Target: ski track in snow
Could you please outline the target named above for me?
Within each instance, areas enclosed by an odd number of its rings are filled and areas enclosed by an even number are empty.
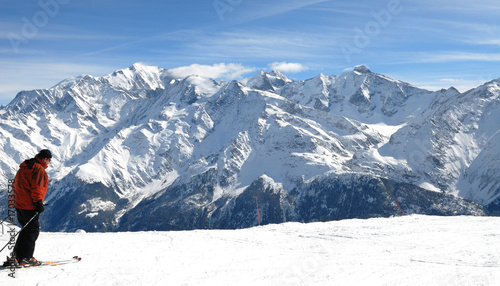
[[[236,230],[204,230],[161,232],[83,233],[40,233],[35,254],[39,260],[65,259],[77,255],[82,257],[81,263],[16,270],[16,278],[9,277],[7,269],[0,272],[0,285],[229,285],[448,285],[500,285],[499,217],[474,217],[470,216],[446,217],[413,215],[401,217],[347,220],[321,223],[289,223]],[[9,235],[6,231],[0,238],[2,246],[8,241]],[[8,254],[4,251],[2,257]]]

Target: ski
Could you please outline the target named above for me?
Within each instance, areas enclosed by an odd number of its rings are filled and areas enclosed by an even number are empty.
[[[22,266],[16,265],[18,266],[12,266],[16,269],[29,268],[36,268],[46,266],[55,266],[73,263],[77,263],[77,262],[81,261],[81,257],[77,256],[75,256],[70,259],[59,260],[47,261],[40,261],[41,264],[35,266],[27,265]],[[0,271],[4,269],[11,269],[11,266],[0,266]]]
[[[41,261],[41,265],[39,266],[43,266],[48,265],[53,266],[65,264],[74,263],[81,261],[81,257],[77,256],[72,257],[74,258],[64,260],[46,261]],[[38,266],[33,266],[36,267]],[[31,267],[33,267],[32,265]]]

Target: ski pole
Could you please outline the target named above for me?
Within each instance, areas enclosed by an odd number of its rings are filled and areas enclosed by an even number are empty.
[[[3,219],[0,223],[1,226],[2,224],[2,236],[4,233],[4,223],[11,215],[10,213],[8,216]]]
[[[1,224],[3,224],[8,218],[12,216],[12,214],[9,214],[8,216],[3,219],[0,223]],[[50,205],[48,204],[43,204],[44,207]]]
[[[0,248],[0,252],[2,252],[5,248],[6,247],[10,244],[13,239],[17,237],[22,230],[40,213],[36,212],[34,216],[23,226],[21,228],[13,237],[12,235],[10,239],[7,243],[1,250]]]
[[[4,225],[3,224],[11,215],[10,214],[0,222],[0,225],[2,225],[2,236],[4,233]]]
[[[1,224],[3,224],[11,215],[10,213],[8,216],[3,219],[0,223]]]

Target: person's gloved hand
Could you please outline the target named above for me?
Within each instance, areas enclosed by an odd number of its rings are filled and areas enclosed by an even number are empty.
[[[39,202],[35,202],[36,211],[39,213],[45,212],[44,211],[44,206],[42,201],[37,201]]]

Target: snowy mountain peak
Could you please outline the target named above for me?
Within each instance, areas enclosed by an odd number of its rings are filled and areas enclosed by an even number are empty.
[[[355,66],[354,69],[355,72],[364,73],[371,73],[371,72],[366,66],[362,65],[357,65],[359,66]]]
[[[286,85],[294,81],[283,74],[280,71],[274,70],[269,73],[262,71],[257,74],[251,78],[242,80],[241,82],[248,87],[264,91],[269,91],[274,92]]]
[[[104,76],[103,79],[108,81],[112,86],[119,89],[128,90],[154,90],[158,88],[164,88],[164,79],[166,71],[157,67],[146,66],[142,64],[137,64],[137,63],[128,68],[116,71],[108,76]]]
[[[251,78],[245,81],[243,81],[248,87],[256,89],[263,91],[270,91],[274,93],[275,89],[271,81],[272,78],[275,78],[269,76],[271,75],[263,71],[262,71],[257,74]]]
[[[277,70],[272,70],[268,75],[268,77],[270,77],[276,86],[280,87],[288,83],[289,83],[293,82],[293,80],[289,78],[279,71]]]

